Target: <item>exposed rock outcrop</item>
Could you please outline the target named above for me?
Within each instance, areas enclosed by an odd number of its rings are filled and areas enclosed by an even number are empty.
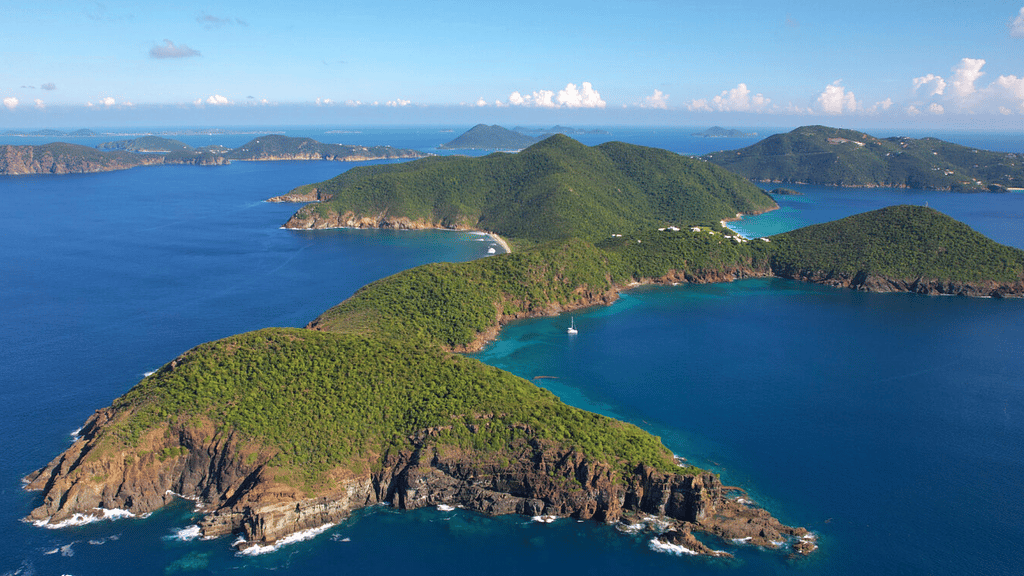
[[[284,226],[285,228],[305,230],[338,228],[385,229],[427,229],[472,230],[476,229],[467,222],[460,222],[434,221],[426,219],[414,219],[389,215],[386,211],[372,215],[358,215],[352,211],[341,213],[329,210],[325,211],[312,209],[301,210],[291,217]],[[306,195],[321,201],[320,191]],[[292,199],[284,200],[279,197],[275,201],[298,201]]]
[[[83,427],[81,438],[50,464],[27,477],[28,489],[44,491],[42,502],[27,519],[41,525],[55,525],[79,515],[101,515],[102,509],[123,509],[139,516],[156,510],[181,494],[200,502],[200,531],[205,538],[235,533],[245,538],[240,547],[271,544],[289,534],[338,522],[359,508],[382,502],[404,510],[441,505],[457,506],[486,514],[550,515],[612,523],[641,514],[665,516],[675,536],[694,547],[693,531],[772,548],[808,535],[807,530],[784,526],[766,512],[727,498],[718,477],[710,473],[666,473],[641,465],[624,479],[619,469],[542,438],[521,439],[499,452],[466,451],[433,443],[430,429],[409,437],[412,449],[386,455],[355,470],[333,470],[314,494],[288,479],[289,472],[274,468],[268,461],[274,454],[206,424],[152,430],[133,450],[113,450],[102,438],[103,429],[118,420],[112,408],[96,412]],[[705,547],[700,553],[719,553]]]
[[[883,293],[896,292],[907,292],[932,295],[952,295],[974,297],[1024,297],[1024,277],[1012,282],[991,281],[965,282],[943,281],[925,278],[899,279],[864,273],[854,275],[810,270],[792,270],[786,269],[773,272],[777,277],[798,280],[840,288],[846,288],[863,291]]]

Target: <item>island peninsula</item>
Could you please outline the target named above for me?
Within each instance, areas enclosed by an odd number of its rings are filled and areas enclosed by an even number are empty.
[[[43,495],[28,519],[49,526],[116,508],[143,515],[182,495],[199,501],[199,529],[204,536],[241,534],[240,548],[268,545],[292,533],[338,522],[355,509],[384,502],[404,510],[445,504],[486,513],[566,516],[612,523],[661,515],[670,525],[658,538],[697,554],[724,555],[739,542],[803,554],[816,548],[816,537],[803,528],[789,527],[741,499],[713,473],[680,464],[659,440],[637,427],[571,407],[529,382],[457,353],[481,347],[510,319],[546,315],[614,301],[619,290],[647,282],[707,282],[779,275],[879,289],[881,282],[911,277],[930,289],[1020,296],[1024,284],[1024,251],[1000,246],[931,209],[910,206],[890,208],[762,240],[743,241],[718,222],[745,210],[769,209],[774,202],[747,182],[703,161],[619,143],[589,148],[557,135],[515,156],[520,171],[490,165],[488,170],[433,158],[405,164],[357,169],[315,187],[329,191],[330,201],[304,207],[292,222],[345,222],[344,213],[367,225],[464,227],[503,232],[517,252],[459,264],[430,264],[371,283],[300,330],[269,328],[199,345],[168,364],[90,418],[73,446],[25,480]],[[495,182],[522,182],[532,187],[489,188],[478,198],[462,194],[433,199],[417,193],[424,177],[442,194],[498,171]],[[702,543],[694,533],[716,535],[719,546]],[[686,175],[700,184],[688,191]]]
[[[169,164],[212,165],[228,164],[232,161],[306,160],[359,161],[387,159],[408,159],[423,158],[426,154],[413,150],[392,148],[388,146],[363,146],[320,143],[311,139],[271,134],[258,137],[235,149],[217,147],[193,148],[175,140],[157,137],[147,137],[101,144],[99,149],[77,144],[59,142],[42,145],[0,145],[0,175],[93,173],[128,169],[140,166]]]
[[[705,154],[702,158],[736,172],[754,181],[851,187],[883,187],[946,190],[958,192],[1003,192],[1024,187],[1024,155],[983,150],[959,145],[933,138],[888,137],[878,138],[859,131],[819,126],[804,126],[782,134],[775,134],[745,148]]]

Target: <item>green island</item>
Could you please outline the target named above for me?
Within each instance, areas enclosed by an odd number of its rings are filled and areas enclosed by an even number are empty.
[[[195,346],[88,419],[77,442],[26,480],[28,489],[44,491],[29,521],[56,526],[102,509],[124,509],[138,515],[154,511],[181,495],[199,500],[200,530],[205,537],[241,534],[240,548],[269,545],[292,533],[336,523],[356,509],[381,502],[403,509],[449,504],[484,513],[565,516],[611,523],[641,521],[646,515],[667,518],[671,527],[656,537],[702,555],[730,555],[699,540],[694,533],[710,534],[729,547],[740,541],[801,556],[816,549],[815,534],[782,524],[767,511],[745,502],[715,474],[683,464],[656,438],[635,426],[571,407],[532,383],[458,353],[479,349],[512,319],[543,316],[613,302],[621,290],[646,283],[723,282],[742,278],[779,276],[867,290],[894,290],[986,296],[1024,296],[1024,251],[998,245],[951,218],[919,205],[892,207],[763,239],[742,239],[717,220],[747,210],[766,210],[775,203],[747,182],[704,161],[617,142],[590,148],[558,135],[518,154],[468,159],[430,158],[403,164],[354,169],[320,186],[330,201],[302,208],[292,223],[341,211],[379,226],[411,224],[501,228],[517,251],[469,262],[428,264],[373,282],[301,329],[269,328]],[[471,191],[487,184],[478,198]]]
[[[359,161],[381,159],[412,159],[427,156],[419,151],[393,148],[386,146],[364,146],[321,143],[308,138],[289,137],[278,134],[260,136],[235,149],[214,146],[194,148],[176,140],[155,136],[101,143],[97,148],[61,142],[42,145],[0,145],[0,175],[55,174],[90,173],[129,169],[134,167],[165,164],[222,165],[231,161],[302,160]]]
[[[736,172],[754,181],[782,183],[799,183],[831,186],[912,188],[974,192],[986,191],[1001,192],[1024,187],[1024,157],[1019,154],[987,151],[930,138],[893,137],[880,139],[858,131],[819,126],[804,126],[782,134],[776,134],[745,148],[706,154],[702,158]]]
[[[437,147],[440,149],[514,150],[519,150],[536,143],[538,139],[534,137],[496,125],[478,124],[453,140]]]
[[[285,225],[290,228],[375,227],[472,229],[494,232],[520,247],[556,239],[575,237],[593,241],[619,234],[690,222],[712,224],[744,214],[756,214],[777,208],[776,202],[747,180],[712,164],[659,149],[614,142],[588,147],[567,136],[556,134],[516,154],[496,153],[480,158],[458,157],[435,157],[399,165],[358,167],[325,182],[302,186],[276,200],[321,201],[303,208]]]
[[[701,132],[691,134],[692,136],[696,136],[708,138],[729,138],[752,137],[759,135],[755,132],[746,132],[736,129],[726,129],[716,125]]]

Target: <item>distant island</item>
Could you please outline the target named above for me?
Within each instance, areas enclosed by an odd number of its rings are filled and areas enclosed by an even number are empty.
[[[520,150],[536,143],[539,139],[495,125],[478,124],[466,132],[449,142],[438,146],[439,149],[469,149],[492,150]]]
[[[179,141],[156,136],[145,136],[135,139],[107,142],[97,145],[96,148],[102,151],[113,150],[117,150],[142,153],[168,153],[174,151],[192,150],[192,147]]]
[[[89,129],[80,129],[72,131],[49,129],[28,132],[13,130],[4,131],[3,136],[30,137],[63,137],[86,138],[105,136],[178,136],[213,135],[230,135],[263,134],[265,131],[249,130],[241,130],[217,128],[184,128],[171,130],[155,131],[107,131],[99,132]]]
[[[755,137],[759,134],[755,132],[745,132],[735,129],[726,129],[718,126],[714,126],[701,132],[691,134],[691,136],[695,136],[709,138],[726,138],[749,137]]]
[[[608,135],[609,131],[597,129],[589,130],[568,127],[557,125],[550,128],[529,128],[518,126],[510,130],[501,126],[493,125],[478,124],[455,139],[437,148],[450,150],[465,149],[506,151],[517,151],[525,148],[555,134],[571,135]]]
[[[81,129],[69,132],[52,129],[45,129],[31,132],[27,132],[10,130],[4,132],[5,136],[40,137],[95,137],[101,134],[89,129]]]
[[[154,136],[104,143],[95,148],[83,145],[60,142],[36,146],[6,145],[0,147],[0,175],[88,173],[127,169],[141,166],[165,164],[222,165],[234,160],[252,161],[265,160],[322,160],[351,161],[422,158],[425,154],[417,151],[380,146],[367,147],[352,145],[324,144],[308,138],[297,138],[274,134],[259,137],[235,149],[219,147],[194,148],[178,141]]]
[[[1024,155],[987,151],[953,144],[934,138],[915,139],[906,137],[876,138],[863,132],[819,126],[805,126],[784,134],[776,134],[746,148],[709,154],[702,157],[708,161],[730,169],[754,181],[835,186],[911,188],[974,192],[984,191],[1003,192],[1024,187]]]
[[[466,227],[506,233],[518,251],[470,262],[428,264],[373,282],[301,329],[269,328],[199,345],[156,371],[88,420],[71,448],[26,478],[27,488],[44,492],[28,519],[40,525],[57,525],[116,508],[136,515],[152,512],[182,495],[200,502],[198,528],[204,538],[238,533],[237,547],[266,546],[298,531],[327,527],[363,507],[384,502],[401,509],[458,505],[481,513],[565,517],[642,525],[647,514],[662,517],[658,538],[695,554],[731,556],[700,533],[725,546],[749,545],[807,555],[818,547],[815,534],[786,525],[742,498],[742,489],[725,487],[718,476],[678,461],[659,440],[635,426],[573,408],[527,381],[457,353],[478,349],[511,320],[551,315],[615,301],[620,291],[644,284],[723,282],[756,277],[782,277],[865,290],[1018,297],[1024,295],[1024,251],[999,245],[930,207],[896,206],[757,240],[743,239],[714,218],[773,208],[774,202],[750,183],[712,164],[661,150],[616,143],[587,147],[559,134],[516,154],[471,158],[443,157],[354,169],[330,181],[297,189],[296,199],[319,189],[328,202],[304,206],[288,224],[300,228],[333,225]]]
[[[542,138],[555,134],[562,134],[571,136],[586,135],[608,135],[612,133],[602,129],[585,129],[556,125],[550,128],[534,128],[519,126],[512,129],[517,132],[525,134],[538,134]]]

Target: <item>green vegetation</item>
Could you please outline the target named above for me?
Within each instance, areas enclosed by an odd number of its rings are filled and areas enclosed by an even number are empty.
[[[291,137],[275,134],[258,137],[239,147],[225,153],[225,157],[234,160],[289,159],[312,159],[335,160],[371,158],[421,158],[424,154],[413,150],[397,149],[387,146],[364,146],[322,143],[309,138]]]
[[[492,155],[480,159],[442,158],[352,170],[327,183],[335,197],[331,205],[312,205],[310,211],[345,205],[350,209],[398,211],[409,217],[439,218],[504,232],[533,248],[460,264],[441,263],[421,266],[369,284],[310,324],[316,330],[266,329],[200,345],[145,379],[113,404],[118,413],[103,440],[118,446],[137,446],[144,435],[210,421],[219,433],[237,433],[245,447],[238,456],[248,462],[272,454],[273,477],[315,493],[337,468],[359,473],[378,468],[387,455],[424,445],[442,452],[451,450],[486,465],[507,465],[552,444],[614,466],[623,479],[641,463],[667,471],[680,471],[658,439],[632,426],[564,405],[550,393],[508,373],[453,353],[472,348],[495,334],[503,320],[604,303],[617,289],[636,281],[667,279],[719,280],[748,275],[794,275],[801,271],[956,281],[1015,280],[1024,277],[1024,251],[998,245],[956,221],[927,208],[901,205],[775,236],[769,242],[741,240],[717,222],[722,217],[768,205],[767,195],[716,167],[662,151],[616,143],[589,148],[563,136],[554,136],[517,155]],[[186,455],[184,448],[161,448],[154,455],[162,461]]]
[[[426,222],[437,226],[482,229],[498,233],[522,247],[553,240],[575,237],[596,241],[616,233],[627,234],[668,225],[682,226],[695,222],[714,222],[741,213],[757,213],[776,208],[775,202],[756,186],[711,164],[666,151],[616,142],[587,147],[566,136],[555,135],[516,154],[495,153],[481,158],[437,157],[408,163],[355,168],[328,181],[299,188],[292,193],[304,194],[315,188],[332,199],[323,204],[307,205],[292,218],[296,223],[332,213],[376,217],[382,214]]]
[[[491,150],[519,150],[527,147],[537,142],[537,138],[525,135],[519,132],[510,130],[497,125],[490,126],[483,124],[478,124],[452,141],[437,147],[441,149],[468,149]]]
[[[818,126],[807,126],[782,134],[773,135],[749,147],[705,155],[704,159],[734,171],[752,180],[757,181],[843,186],[875,186],[964,191],[1003,191],[1024,186],[1024,155],[985,151],[954,144],[933,138],[916,139],[904,137],[878,139],[862,132]]]
[[[177,151],[191,150],[192,147],[179,141],[156,136],[145,136],[140,138],[108,142],[97,145],[97,148],[101,150],[117,150],[133,152],[154,153],[158,152],[163,153]]]
[[[974,231],[970,227],[932,209],[918,206],[894,206],[778,235],[771,238],[771,267],[778,273],[789,274],[801,270],[852,275],[865,274],[898,279],[920,278],[959,282],[987,280],[1014,281],[1024,276],[1024,251],[1001,245]]]
[[[691,134],[691,136],[698,136],[708,138],[725,138],[748,137],[756,137],[758,133],[754,132],[746,133],[736,129],[726,129],[719,126],[714,126],[704,131]]]
[[[494,460],[525,446],[525,440],[537,437],[577,450],[597,460],[620,465],[624,474],[642,461],[665,470],[675,470],[670,454],[657,439],[634,426],[567,406],[550,393],[512,375],[475,360],[387,338],[368,338],[297,329],[266,329],[200,345],[146,379],[114,403],[125,416],[109,429],[111,440],[133,444],[142,432],[166,423],[185,422],[198,416],[209,418],[223,430],[233,430],[279,451],[271,463],[314,488],[322,473],[334,468],[368,469],[389,451],[411,448],[410,438],[430,433],[432,444],[440,449],[448,447],[477,451],[477,457]],[[180,455],[171,448],[161,459]]]
[[[430,343],[452,349],[465,347],[476,341],[482,333],[496,325],[500,314],[515,316],[547,310],[553,305],[579,307],[588,294],[602,294],[613,289],[618,271],[607,255],[589,243],[578,239],[544,245],[532,250],[458,264],[430,264],[409,270],[367,285],[347,300],[324,313],[314,324],[317,329],[368,336],[388,336],[411,342]]]

